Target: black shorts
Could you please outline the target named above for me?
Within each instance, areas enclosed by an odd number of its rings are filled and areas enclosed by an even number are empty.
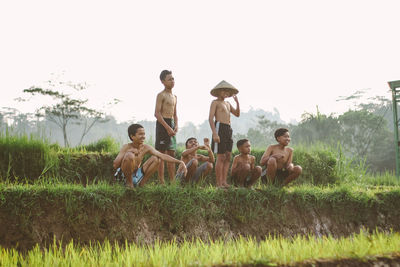
[[[156,139],[155,146],[156,150],[161,151],[172,150],[176,150],[176,140],[175,136],[171,137],[172,136],[169,136],[167,131],[162,124],[157,121],[156,124]],[[165,121],[173,130],[175,126],[174,121],[175,120],[168,118],[164,118]]]
[[[232,150],[233,145],[232,134],[232,130],[231,125],[218,122],[215,122],[216,130],[218,134],[220,139],[220,143],[215,143],[213,139],[212,144],[212,148],[213,152],[219,154],[223,154],[226,152],[231,152]]]
[[[286,169],[277,169],[275,178],[274,183],[277,184],[283,184],[284,180],[289,176],[289,171]],[[268,170],[266,169],[262,172],[261,177],[261,179],[263,183],[267,183],[268,180],[267,177],[266,171]]]

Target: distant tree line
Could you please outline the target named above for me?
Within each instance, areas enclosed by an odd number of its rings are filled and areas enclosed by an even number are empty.
[[[365,160],[371,171],[377,171],[394,170],[394,156],[395,158],[392,118],[391,101],[381,97],[377,97],[369,102],[356,104],[353,109],[339,115],[331,114],[327,115],[319,113],[318,106],[316,113],[304,113],[300,122],[296,124],[287,124],[281,119],[278,111],[270,112],[259,109],[251,109],[247,112],[242,112],[241,117],[232,119],[232,127],[234,131],[234,142],[242,138],[250,139],[253,147],[265,148],[270,144],[275,142],[274,137],[275,130],[280,127],[288,127],[290,131],[293,145],[299,144],[308,145],[318,142],[335,146],[359,160]],[[129,141],[127,134],[127,128],[133,121],[119,122],[112,116],[86,106],[87,100],[75,99],[54,89],[54,90],[32,87],[23,91],[36,96],[53,98],[54,103],[42,106],[33,113],[22,113],[13,108],[0,108],[0,131],[4,133],[34,135],[65,146],[77,146],[91,143],[106,137],[111,137],[121,144]],[[178,143],[182,146],[187,138],[196,136],[200,141],[205,137],[212,137],[208,121],[206,120],[198,126],[190,122],[180,127],[177,137]],[[134,121],[145,126],[147,137],[147,143],[154,145],[155,127],[155,121],[145,121]],[[83,90],[83,86],[79,84],[69,84],[69,86]],[[354,95],[341,100],[349,101],[358,96]]]

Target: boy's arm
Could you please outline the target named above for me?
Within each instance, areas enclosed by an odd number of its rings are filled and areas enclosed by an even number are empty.
[[[208,156],[200,155],[198,155],[200,161],[205,161],[203,162],[207,161],[211,163],[214,163],[215,160],[214,155],[210,147],[208,146],[201,146],[198,148],[203,149],[208,151]]]
[[[199,149],[198,145],[197,147],[195,147],[188,149],[184,150],[181,155],[183,157],[185,157],[194,152],[198,150]]]
[[[177,133],[178,131],[178,124],[177,109],[177,96],[175,96],[175,100],[174,115],[174,122],[175,124],[174,128],[174,132]]]
[[[128,145],[126,143],[121,149],[119,153],[115,159],[113,163],[113,168],[115,169],[119,168],[122,162],[122,161],[127,149],[128,149]]]
[[[184,171],[186,176],[187,171],[185,163],[181,160],[178,160],[166,154],[160,153],[160,152],[156,150],[152,147],[148,145],[146,145],[148,150],[146,151],[150,154],[160,158],[161,159],[165,161],[173,163],[177,163],[181,165],[180,166]]]
[[[216,114],[216,108],[217,102],[214,100],[211,104],[210,108],[209,117],[209,121],[210,127],[212,131],[212,135],[214,142],[219,143],[220,141],[220,139],[216,130],[214,122],[215,112]]]
[[[269,158],[272,153],[272,146],[268,146],[268,147],[264,153],[260,161],[260,164],[261,166],[266,165],[267,161],[268,163]]]
[[[252,171],[255,167],[255,156],[251,156],[251,161],[250,168]]]
[[[231,113],[237,117],[241,116],[240,115],[240,109],[239,102],[237,96],[238,95],[233,95],[233,98],[236,103],[236,108],[235,110],[231,104],[230,105],[230,109]]]
[[[162,116],[161,111],[162,104],[163,100],[162,94],[160,92],[157,96],[156,103],[155,112],[155,116],[157,120],[167,131],[169,136],[174,136],[175,134],[174,130],[167,124]]]
[[[285,169],[289,169],[287,168],[292,164],[293,156],[293,150],[292,148],[288,148],[289,150],[289,155],[288,159],[286,163]]]

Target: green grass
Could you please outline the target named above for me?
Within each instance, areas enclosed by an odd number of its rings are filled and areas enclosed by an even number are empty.
[[[346,259],[368,260],[378,256],[388,256],[399,251],[400,245],[400,233],[390,233],[376,232],[370,235],[361,232],[350,237],[337,239],[330,237],[318,238],[314,236],[296,236],[292,238],[284,238],[277,236],[269,236],[264,241],[258,242],[250,238],[240,238],[226,242],[221,240],[205,242],[201,240],[186,241],[180,244],[174,241],[166,242],[157,242],[152,245],[142,246],[125,242],[125,245],[113,244],[107,241],[86,246],[81,246],[71,242],[63,246],[55,242],[48,249],[43,249],[38,246],[25,253],[21,253],[13,249],[0,249],[0,266],[202,266],[225,265],[260,264],[269,265],[290,264],[321,259],[333,260]]]

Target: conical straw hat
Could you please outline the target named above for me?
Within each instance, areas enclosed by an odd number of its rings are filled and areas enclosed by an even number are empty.
[[[229,98],[230,97],[233,95],[238,93],[239,91],[235,87],[224,80],[223,80],[210,91],[212,92],[210,92],[212,96],[218,97],[219,93],[219,91],[223,89],[228,90],[229,94]]]

